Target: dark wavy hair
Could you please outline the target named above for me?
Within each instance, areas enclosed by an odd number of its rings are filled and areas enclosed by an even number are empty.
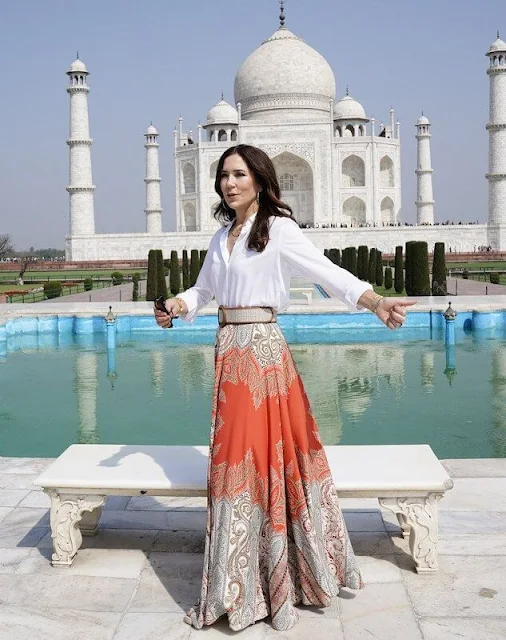
[[[239,155],[245,162],[251,174],[260,188],[258,212],[254,221],[250,232],[247,246],[251,250],[262,252],[265,248],[269,240],[269,220],[270,216],[281,217],[287,217],[295,221],[291,207],[280,199],[280,189],[274,166],[268,155],[260,149],[250,145],[240,144],[227,149],[220,157],[217,168],[215,182],[215,190],[221,200],[214,213],[214,217],[222,223],[234,221],[236,217],[235,211],[226,205],[220,185],[221,175],[226,158],[235,154]]]

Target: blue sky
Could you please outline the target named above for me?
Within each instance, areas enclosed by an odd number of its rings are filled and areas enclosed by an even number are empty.
[[[52,246],[63,248],[68,228],[68,149],[68,103],[66,71],[78,49],[91,74],[89,103],[92,146],[96,228],[98,232],[144,231],[144,133],[151,120],[159,130],[164,230],[174,230],[173,129],[181,113],[193,131],[223,92],[232,103],[234,75],[243,60],[277,28],[279,8],[276,0],[223,0],[180,2],[173,0],[19,0],[0,3],[1,121],[0,168],[0,234],[9,232],[17,248]],[[349,85],[350,93],[363,104],[368,115],[386,121],[392,105],[402,125],[403,219],[415,222],[416,179],[414,174],[416,158],[415,123],[422,110],[432,122],[432,153],[436,220],[487,220],[487,153],[488,85],[486,52],[498,29],[506,36],[506,4],[463,0],[364,0],[358,5],[332,0],[286,0],[286,26],[327,58],[336,76],[338,99]]]

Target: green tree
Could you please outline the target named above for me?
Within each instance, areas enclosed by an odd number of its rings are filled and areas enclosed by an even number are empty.
[[[410,282],[412,293],[409,295],[420,296],[430,296],[430,284],[429,269],[428,246],[426,241],[418,241],[413,243],[410,250],[412,255],[411,260]]]
[[[413,266],[413,262],[411,252],[413,245],[416,241],[407,241],[405,244],[405,284],[406,292],[408,296],[414,295],[413,293],[412,280]]]
[[[404,277],[403,254],[403,250],[402,246],[396,246],[395,255],[395,267],[394,284],[394,288],[396,293],[401,294],[404,290]]]
[[[140,274],[135,272],[132,276],[133,287],[132,294],[132,301],[138,301],[139,293],[139,288]]]
[[[10,257],[13,252],[14,252],[14,248],[9,235],[5,234],[6,235],[0,235],[0,260],[6,257]]]
[[[181,283],[179,261],[177,251],[173,250],[171,251],[170,272],[170,290],[173,295],[175,295],[180,292]]]
[[[446,275],[445,252],[445,244],[442,242],[436,242],[435,244],[433,257],[432,278],[432,295],[437,296],[443,296],[447,295],[447,282]]]
[[[199,258],[199,253],[197,249],[192,249],[190,256],[190,286],[194,286],[197,280],[200,269]]]
[[[360,245],[358,248],[357,269],[357,276],[362,280],[367,281],[368,277],[368,266],[369,252],[368,247],[364,245]]]
[[[190,274],[189,265],[188,252],[185,248],[182,253],[182,271],[183,287],[183,291],[187,290],[190,286]]]
[[[376,280],[376,248],[371,248],[369,252],[368,275],[368,281],[370,284],[374,284]]]
[[[357,274],[357,251],[356,247],[353,246],[348,248],[348,271],[351,273],[356,276]]]
[[[380,286],[379,287],[383,285],[383,269],[382,252],[378,250],[376,252],[376,275],[375,282],[376,286]]]
[[[393,284],[392,271],[391,267],[386,267],[385,270],[384,287],[386,290],[390,290],[392,288]]]
[[[199,259],[200,264],[200,269],[202,268],[207,252],[207,250],[200,250],[200,256],[199,254],[200,260]]]
[[[162,250],[157,250],[157,296],[155,297],[161,296],[168,297],[167,282],[166,283],[165,269]]]
[[[147,301],[154,301],[157,296],[157,250],[151,249],[148,254],[148,270],[147,275],[146,298]]]

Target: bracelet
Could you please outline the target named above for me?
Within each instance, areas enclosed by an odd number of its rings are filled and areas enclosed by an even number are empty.
[[[184,310],[183,302],[181,298],[177,297],[173,298],[177,301],[179,309],[178,308],[178,313],[179,315],[183,314]]]
[[[380,303],[384,298],[383,296],[378,296],[370,310],[371,310],[371,312],[376,314],[378,308]]]

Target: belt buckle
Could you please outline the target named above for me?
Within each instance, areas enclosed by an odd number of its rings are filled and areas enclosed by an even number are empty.
[[[226,323],[224,307],[220,305],[218,308],[218,323],[220,328],[221,328],[226,325],[224,324]]]

